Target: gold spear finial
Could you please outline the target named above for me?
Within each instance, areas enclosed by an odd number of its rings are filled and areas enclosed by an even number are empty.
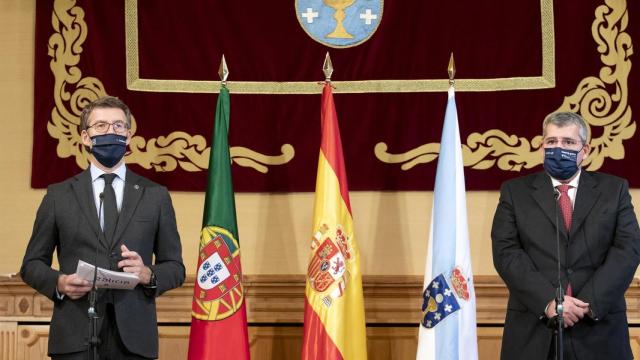
[[[455,83],[455,72],[456,74],[455,63],[453,53],[454,52],[451,52],[450,59],[448,67],[449,83],[452,87]]]
[[[325,60],[323,66],[323,71],[325,76],[325,80],[326,82],[330,82],[331,80],[331,76],[333,72],[334,69],[329,55],[329,52],[327,52],[325,58]]]
[[[229,73],[224,54],[223,53],[222,57],[218,72],[219,75],[221,80],[221,84],[225,87],[226,83]]]

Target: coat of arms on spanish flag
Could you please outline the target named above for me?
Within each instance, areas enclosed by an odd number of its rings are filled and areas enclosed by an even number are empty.
[[[307,272],[302,359],[366,359],[366,339],[363,296],[360,268],[359,251],[354,237],[352,217],[340,135],[330,82],[324,84],[322,99],[321,118],[322,135],[317,174],[315,202],[310,258]]]

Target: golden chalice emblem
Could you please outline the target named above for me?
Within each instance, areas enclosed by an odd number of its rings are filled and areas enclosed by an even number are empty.
[[[335,9],[334,19],[336,20],[336,26],[334,30],[325,37],[330,38],[341,38],[350,39],[354,36],[350,34],[344,29],[343,22],[345,18],[345,14],[344,10],[353,4],[356,0],[322,0],[326,5]]]
[[[438,306],[434,297],[430,297],[428,301],[428,305],[425,311],[424,312],[425,314],[430,312],[434,312],[437,310]]]

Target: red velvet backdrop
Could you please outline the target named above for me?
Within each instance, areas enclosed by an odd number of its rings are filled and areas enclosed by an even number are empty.
[[[329,50],[335,70],[333,81],[445,79],[450,51],[455,55],[458,79],[476,79],[541,76],[542,66],[541,0],[480,2],[469,0],[450,2],[414,0],[384,2],[384,11],[379,27],[370,40],[353,48],[337,49],[326,47],[307,36],[296,18],[294,1],[198,1],[138,0],[139,76],[152,79],[218,80],[217,69],[223,52],[230,70],[229,84],[235,81],[321,81],[324,56]],[[423,144],[439,142],[446,103],[446,92],[380,93],[339,93],[339,85],[334,96],[341,129],[350,190],[429,190],[433,188],[436,160],[417,165],[408,170],[380,160],[373,152],[377,143],[387,143],[389,153],[404,153]],[[574,93],[583,77],[598,76],[605,63],[592,33],[596,8],[604,3],[599,1],[553,1],[556,87],[543,89],[477,92],[457,91],[456,96],[462,142],[466,144],[468,135],[498,129],[510,135],[531,139],[540,133],[543,116],[560,107],[565,97]],[[233,162],[235,191],[314,191],[319,144],[320,85],[316,94],[235,94],[231,91],[230,145],[270,155],[280,154],[282,144],[292,144],[296,155],[284,165],[270,166],[266,174]],[[209,147],[217,94],[134,91],[127,89],[125,48],[125,1],[77,1],[87,27],[77,66],[85,77],[99,78],[106,93],[120,97],[130,106],[138,124],[136,134],[150,140],[177,131],[204,136]],[[32,186],[38,188],[62,180],[80,171],[79,163],[52,134],[57,81],[51,64],[59,47],[79,44],[51,42],[56,24],[53,1],[38,1],[36,23],[34,140]],[[187,171],[179,166],[169,172],[129,165],[136,171],[175,190],[204,191],[207,171]],[[605,158],[600,170],[628,178],[633,187],[640,187],[640,171],[634,160],[640,152],[638,131],[621,143],[624,148],[622,159]],[[506,170],[494,165],[484,169],[465,168],[467,190],[497,189],[503,180],[542,168]],[[627,2],[628,25],[625,31],[632,41],[640,39],[640,2]],[[638,71],[632,71],[626,80],[629,110],[640,107]],[[592,127],[593,137],[600,136],[600,128]],[[66,87],[70,94],[76,85]],[[590,106],[603,107],[596,101]]]

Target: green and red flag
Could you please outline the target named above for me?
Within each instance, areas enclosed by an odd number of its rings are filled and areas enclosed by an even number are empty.
[[[303,360],[328,359],[367,359],[365,322],[359,251],[354,235],[351,209],[339,127],[330,83],[325,83],[322,98],[321,119],[322,135],[317,174],[311,250],[307,272],[304,319],[304,336],[302,354]]]
[[[230,100],[228,89],[223,85],[218,97],[209,163],[209,172],[199,250],[198,265],[192,304],[192,318],[188,356],[188,360],[205,359],[228,359],[241,360],[250,358],[248,336],[246,311],[243,288],[235,204],[228,139]]]

